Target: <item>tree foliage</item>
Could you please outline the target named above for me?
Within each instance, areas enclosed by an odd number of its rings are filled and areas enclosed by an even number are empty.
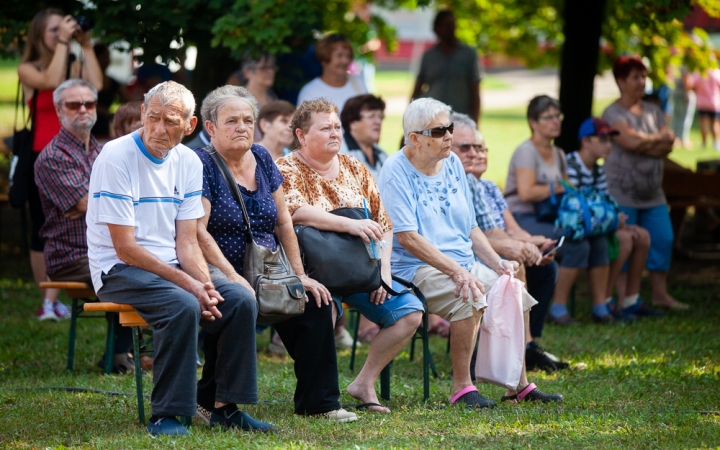
[[[672,65],[686,64],[690,69],[706,69],[710,63],[707,35],[703,30],[684,31],[681,20],[695,7],[702,7],[711,15],[720,16],[720,3],[715,0],[608,0],[601,42],[602,50],[598,67],[598,73],[609,68],[617,57],[624,54],[636,54],[648,59],[650,66],[650,77],[658,83],[667,80],[666,68]],[[438,6],[452,8],[458,18],[458,34],[463,41],[476,46],[483,52],[500,53],[519,58],[531,66],[558,65],[561,49],[564,42],[562,15],[565,0],[507,0],[500,2],[489,0],[441,0]]]

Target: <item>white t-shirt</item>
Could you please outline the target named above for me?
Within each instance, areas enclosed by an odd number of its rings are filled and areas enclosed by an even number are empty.
[[[107,143],[94,163],[90,178],[88,204],[86,217],[87,227],[88,257],[94,287],[97,293],[102,286],[101,274],[108,272],[114,265],[122,262],[118,257],[112,242],[107,224],[133,226],[136,242],[163,262],[170,264],[177,264],[175,221],[197,219],[205,215],[201,200],[203,167],[200,160],[192,150],[181,144],[173,148],[164,159],[156,158],[146,150],[138,133],[134,132]]]
[[[348,80],[344,86],[340,87],[333,87],[322,81],[319,77],[314,79],[305,85],[300,91],[298,96],[297,105],[299,106],[303,101],[310,100],[322,97],[327,99],[336,104],[340,112],[349,98],[368,93],[367,89],[364,83],[360,78],[348,76]]]

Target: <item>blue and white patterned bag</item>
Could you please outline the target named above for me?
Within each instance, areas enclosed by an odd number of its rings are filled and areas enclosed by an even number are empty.
[[[566,191],[560,203],[558,210],[558,216],[555,222],[555,226],[561,234],[573,240],[580,240],[588,237],[604,235],[615,231],[618,227],[618,205],[613,197],[592,187],[587,186],[577,189],[568,183],[563,181]]]

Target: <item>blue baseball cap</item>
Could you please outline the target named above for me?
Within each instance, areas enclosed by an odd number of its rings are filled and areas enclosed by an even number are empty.
[[[590,117],[581,124],[578,134],[578,140],[582,140],[584,137],[595,136],[618,135],[620,132],[614,129],[606,122],[600,118]]]

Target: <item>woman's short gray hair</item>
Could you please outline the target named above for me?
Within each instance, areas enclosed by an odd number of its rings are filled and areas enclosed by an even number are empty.
[[[96,88],[90,83],[82,79],[69,79],[64,82],[57,87],[53,93],[53,101],[55,105],[59,105],[62,101],[63,97],[63,92],[67,89],[74,87],[81,86],[86,87],[92,91],[93,97],[96,102],[98,98],[98,93]]]
[[[207,95],[202,104],[201,113],[203,124],[207,121],[211,122],[215,125],[217,125],[218,114],[220,109],[228,102],[235,99],[240,99],[246,101],[250,106],[252,110],[254,119],[257,120],[258,112],[258,104],[256,98],[251,94],[249,90],[243,87],[231,85],[225,85],[214,90]]]
[[[450,116],[451,112],[451,108],[447,105],[437,100],[430,98],[421,98],[412,101],[406,110],[403,117],[404,140],[406,145],[410,143],[409,136],[411,133],[420,131],[425,129],[432,121],[436,119],[438,115],[443,114]]]
[[[195,109],[195,100],[192,93],[182,85],[173,81],[167,81],[159,84],[150,89],[144,96],[143,105],[147,111],[149,101],[157,95],[162,107],[174,102],[180,102],[187,121],[193,117]]]
[[[460,126],[464,126],[469,128],[473,130],[477,130],[477,125],[475,121],[471,118],[468,115],[456,112],[452,112],[450,116],[450,120],[454,125],[456,127]]]

